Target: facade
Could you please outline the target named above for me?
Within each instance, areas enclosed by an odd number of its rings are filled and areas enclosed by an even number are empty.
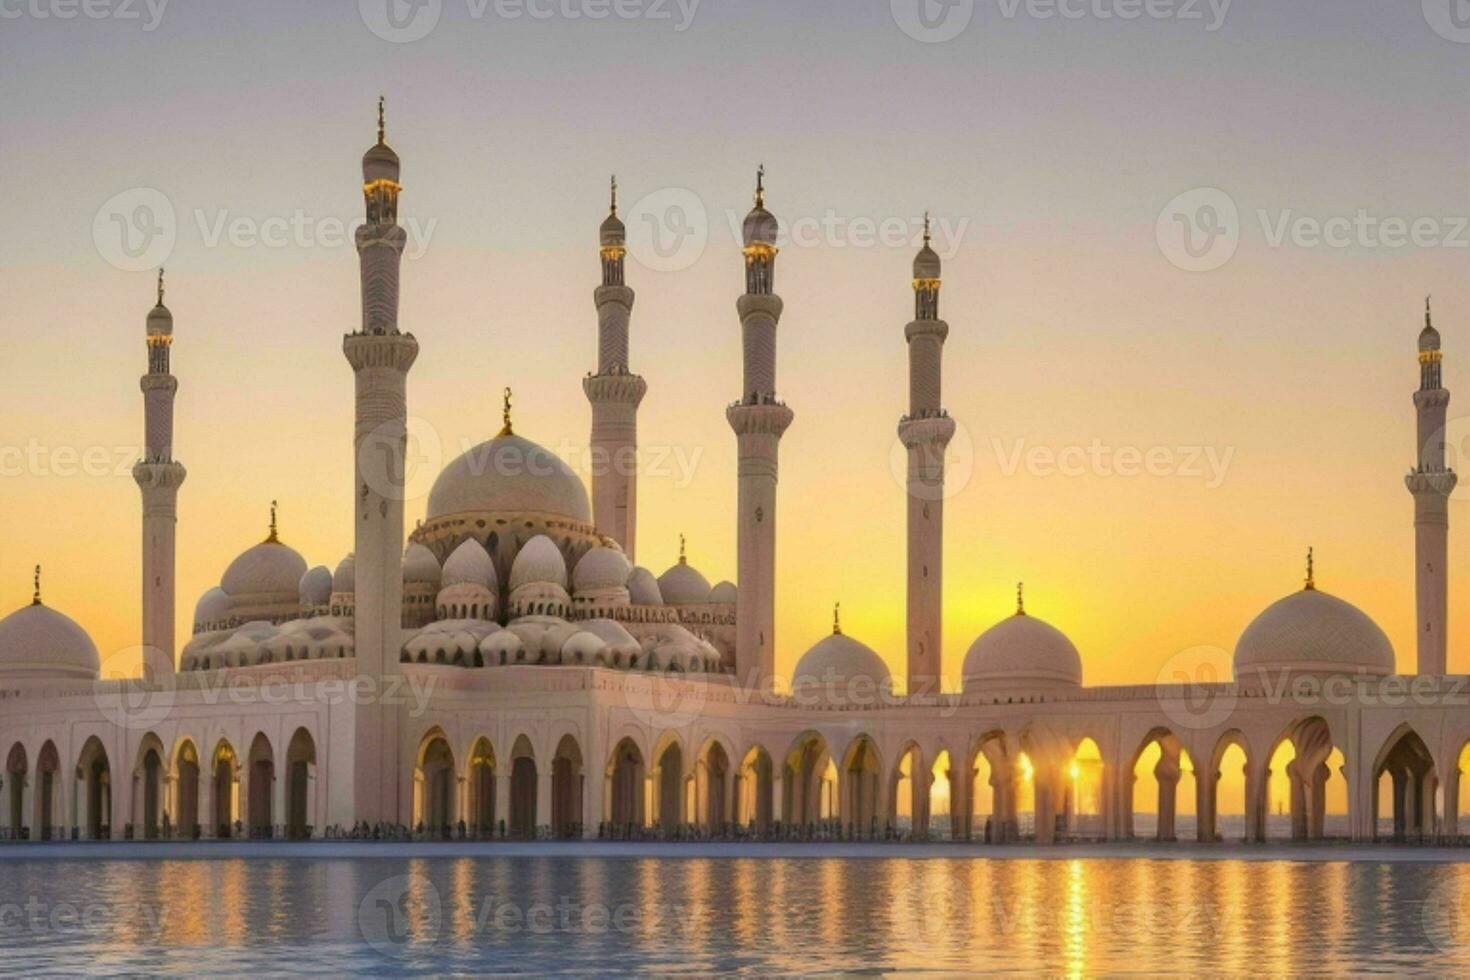
[[[358,232],[363,322],[341,342],[355,379],[354,549],[333,568],[307,566],[272,518],[266,538],[242,552],[195,605],[193,636],[177,652],[173,632],[176,502],[186,474],[172,454],[174,320],[162,294],[147,318],[146,455],[134,471],[143,496],[142,679],[101,681],[97,649],[81,626],[44,604],[39,568],[32,601],[0,622],[0,834],[10,839],[397,836],[507,837],[710,836],[883,838],[900,833],[992,841],[1131,838],[1144,832],[1134,815],[1135,773],[1147,757],[1160,792],[1151,837],[1261,840],[1289,815],[1289,838],[1442,839],[1459,836],[1460,758],[1470,740],[1469,678],[1445,675],[1447,501],[1456,479],[1445,463],[1440,337],[1429,322],[1420,338],[1418,455],[1407,484],[1415,499],[1419,636],[1418,674],[1398,676],[1389,639],[1361,610],[1318,589],[1310,561],[1304,587],[1270,606],[1243,631],[1227,680],[1181,664],[1178,677],[1138,686],[1087,688],[1074,644],[1025,608],[974,640],[957,691],[941,687],[944,450],[956,426],[941,405],[941,263],[927,241],[914,264],[915,319],[905,328],[912,384],[898,433],[909,454],[907,693],[897,694],[883,658],[840,628],[808,650],[788,685],[775,677],[778,448],[796,415],[778,398],[777,218],[766,209],[763,171],[743,230],[746,289],[736,302],[744,350],[741,394],[726,410],[738,447],[738,583],[710,584],[685,554],[661,576],[635,564],[637,411],[648,384],[630,370],[632,292],[616,198],[599,231],[598,366],[582,382],[592,410],[592,493],[561,460],[514,430],[509,391],[502,431],[439,474],[422,525],[405,534],[403,481],[409,378],[420,342],[398,324],[400,159],[386,143],[380,107],[378,140],[362,158],[366,221]],[[1219,788],[1223,767],[1239,765],[1246,785],[1238,825],[1224,820]],[[1328,825],[1327,786],[1346,785],[1347,824]],[[1273,764],[1289,783],[1289,807],[1267,812]],[[1186,791],[1197,815],[1191,835],[1175,817]]]

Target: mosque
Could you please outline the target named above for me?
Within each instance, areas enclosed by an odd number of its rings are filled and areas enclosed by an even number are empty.
[[[145,454],[133,471],[142,496],[142,679],[99,679],[99,652],[83,627],[43,601],[39,568],[32,600],[0,622],[0,838],[31,841],[405,836],[467,839],[609,837],[800,839],[938,837],[981,843],[1131,840],[1449,840],[1459,836],[1462,761],[1470,736],[1466,678],[1446,675],[1448,501],[1457,477],[1446,465],[1440,338],[1428,316],[1418,340],[1417,459],[1406,480],[1415,504],[1418,672],[1401,676],[1387,635],[1362,611],[1316,587],[1315,574],[1244,627],[1230,677],[1181,676],[1133,686],[1087,687],[1074,643],[1024,607],[973,641],[956,691],[941,685],[944,450],[956,429],[942,402],[941,260],[926,240],[913,265],[914,319],[904,327],[911,382],[898,433],[907,451],[907,674],[899,694],[882,657],[840,627],[807,651],[788,682],[774,676],[779,444],[795,416],[777,387],[778,220],[766,207],[763,173],[742,232],[746,290],[736,301],[743,346],[743,377],[726,414],[738,447],[738,581],[713,584],[683,557],[660,575],[636,564],[637,475],[633,460],[646,381],[632,370],[625,234],[615,200],[600,228],[596,369],[581,382],[591,408],[592,484],[513,428],[509,398],[500,434],[446,466],[432,488],[425,521],[409,533],[403,518],[408,379],[420,342],[399,326],[400,159],[384,138],[380,104],[378,140],[362,158],[366,221],[357,231],[363,319],[341,342],[355,379],[354,544],[334,568],[310,567],[276,529],[241,553],[196,604],[192,634],[179,650],[174,634],[176,500],[187,476],[173,445],[172,315],[162,292],[146,319]],[[1226,773],[1245,787],[1235,802],[1220,793]],[[1136,803],[1141,777],[1157,787],[1157,799]],[[1329,820],[1328,797],[1343,800],[1345,819]]]

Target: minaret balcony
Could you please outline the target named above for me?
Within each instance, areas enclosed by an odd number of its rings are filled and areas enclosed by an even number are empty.
[[[1448,497],[1454,492],[1458,482],[1458,476],[1451,470],[1446,469],[1437,471],[1415,470],[1406,477],[1406,484],[1410,492],[1415,495],[1434,495]]]
[[[132,471],[135,481],[142,490],[164,489],[177,490],[186,479],[187,473],[183,465],[171,460],[160,460],[148,461],[144,460],[135,464]]]
[[[910,343],[917,338],[923,336],[936,336],[941,343],[946,340],[949,333],[949,326],[946,321],[936,319],[932,320],[916,320],[908,324],[905,329],[906,340]]]
[[[588,375],[583,381],[583,386],[589,402],[596,404],[608,403],[629,405],[636,408],[647,394],[647,382],[640,376],[628,373],[612,373],[614,374]]]
[[[367,368],[389,368],[406,373],[415,362],[419,352],[419,346],[413,334],[394,333],[390,334],[366,334],[358,332],[344,335],[343,351],[354,371],[360,371]]]
[[[948,445],[955,435],[957,427],[955,420],[940,410],[940,414],[921,417],[904,417],[898,428],[898,437],[907,450],[936,446],[943,447]]]
[[[773,399],[769,401],[758,401],[754,403],[734,403],[727,408],[727,420],[737,436],[762,435],[781,437],[794,420],[794,411]]]

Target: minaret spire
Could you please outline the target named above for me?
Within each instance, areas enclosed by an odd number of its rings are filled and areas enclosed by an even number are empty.
[[[757,170],[755,206],[744,220],[742,234],[747,288],[736,304],[742,330],[743,374],[740,399],[727,408],[727,419],[738,439],[738,586],[736,616],[735,668],[740,684],[749,690],[770,690],[774,677],[775,626],[776,514],[780,440],[795,416],[777,397],[776,370],[777,327],[785,305],[773,289],[779,227],[776,218],[765,207],[764,165]]]
[[[1448,502],[1457,485],[1458,477],[1447,465],[1445,430],[1450,393],[1443,387],[1441,337],[1433,322],[1432,297],[1425,298],[1425,325],[1418,338],[1419,388],[1414,394],[1417,419],[1417,460],[1405,482],[1415,501],[1417,669],[1420,674],[1441,675],[1447,672],[1448,552]]]
[[[636,545],[637,489],[637,411],[648,389],[645,380],[630,371],[630,323],[635,294],[625,283],[626,229],[618,214],[618,182],[615,174],[610,179],[609,213],[599,228],[599,250],[602,278],[593,295],[598,317],[597,371],[584,379],[583,386],[592,408],[591,434],[593,519],[598,530],[617,541],[630,561],[634,560]]]
[[[503,426],[497,437],[503,438],[514,435],[512,420],[512,407],[513,393],[511,387],[506,387],[503,392]]]
[[[1016,616],[1026,616],[1024,597],[1024,583],[1018,583],[1016,591],[1017,605]]]
[[[270,517],[268,535],[264,543],[279,543],[277,514],[278,508],[278,501],[272,500],[270,506]]]
[[[840,619],[840,614],[841,604],[840,601],[834,604],[833,621],[833,635],[842,635],[842,629]]]
[[[399,286],[401,258],[408,236],[396,219],[401,189],[399,155],[385,142],[384,99],[380,97],[378,139],[361,157],[365,220],[354,232],[360,270],[362,315],[359,328],[343,337],[343,352],[355,376],[354,473],[352,496],[354,536],[354,624],[357,673],[381,691],[394,689],[400,681],[403,613],[404,485],[407,450],[407,376],[420,351],[415,337],[399,330]],[[380,698],[355,706],[352,726],[351,771],[354,817],[371,825],[412,823],[411,802],[400,793],[400,709]]]
[[[932,247],[932,222],[926,211],[923,228],[923,243],[912,265],[912,286],[915,296],[915,318],[905,328],[909,360],[909,407],[898,426],[898,435],[907,452],[907,681],[909,695],[937,692],[942,678],[943,514],[945,495],[945,451],[957,428],[942,406],[942,352],[950,328],[939,316],[939,296],[942,283],[941,259]],[[1025,614],[1018,595],[1019,614]]]
[[[1305,591],[1316,591],[1315,567],[1314,548],[1309,548],[1307,555],[1307,567],[1305,582]]]
[[[147,314],[145,332],[147,371],[139,381],[144,400],[145,433],[143,458],[132,469],[142,497],[142,638],[145,674],[155,677],[174,672],[175,634],[177,494],[187,475],[184,467],[173,458],[174,405],[178,382],[171,372],[171,351],[175,327],[171,312],[165,305],[165,273],[161,267],[157,272],[156,305]]]
[[[680,533],[679,538],[679,548],[678,563],[682,565],[687,564],[687,540],[685,534]]]
[[[37,606],[42,605],[41,580],[41,575],[42,567],[38,563],[34,568],[33,585],[33,595],[32,604]]]

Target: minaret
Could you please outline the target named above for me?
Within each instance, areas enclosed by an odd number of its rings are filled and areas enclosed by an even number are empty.
[[[397,222],[400,160],[384,139],[383,102],[379,101],[378,142],[362,157],[366,221],[356,232],[362,291],[361,329],[344,337],[343,350],[355,373],[355,474],[353,490],[355,538],[355,652],[360,676],[370,678],[379,694],[395,683],[400,672],[407,375],[419,352],[416,339],[398,330],[399,266],[407,235]],[[354,784],[355,816],[362,821],[408,824],[408,802],[400,798],[399,721],[396,706],[383,704],[382,697],[370,697],[355,708]]]
[[[901,420],[897,431],[908,457],[907,492],[907,683],[909,695],[938,693],[940,687],[942,644],[943,511],[944,505],[945,451],[957,427],[941,406],[942,350],[950,328],[939,316],[941,261],[931,245],[929,218],[926,214],[923,246],[913,263],[914,319],[905,329],[909,353],[909,411]]]
[[[184,467],[173,459],[173,417],[177,380],[170,372],[170,354],[173,335],[172,315],[164,303],[164,272],[159,269],[156,306],[148,313],[146,324],[148,371],[141,379],[145,416],[145,440],[143,457],[132,470],[142,495],[142,638],[145,676],[160,676],[174,672],[175,629],[177,493],[187,475]]]
[[[617,181],[612,178],[610,213],[599,228],[602,282],[593,295],[598,314],[598,370],[584,379],[583,387],[591,405],[592,497],[594,520],[598,530],[618,541],[630,562],[635,562],[637,474],[637,410],[647,391],[646,381],[629,370],[629,325],[635,292],[625,284],[625,228],[617,213]]]
[[[1457,475],[1446,466],[1445,425],[1450,393],[1443,387],[1440,336],[1432,322],[1432,309],[1426,300],[1425,326],[1419,337],[1420,386],[1413,396],[1417,412],[1417,463],[1405,481],[1415,500],[1417,646],[1419,675],[1445,675],[1447,668],[1447,569],[1448,501],[1457,484]]]
[[[743,383],[741,399],[727,408],[727,419],[738,438],[738,583],[736,645],[736,670],[739,682],[748,689],[769,690],[774,679],[775,613],[776,503],[779,441],[795,416],[776,396],[776,330],[784,305],[773,290],[778,222],[764,207],[763,167],[758,171],[755,205],[743,225],[746,290],[736,303],[743,331]]]

